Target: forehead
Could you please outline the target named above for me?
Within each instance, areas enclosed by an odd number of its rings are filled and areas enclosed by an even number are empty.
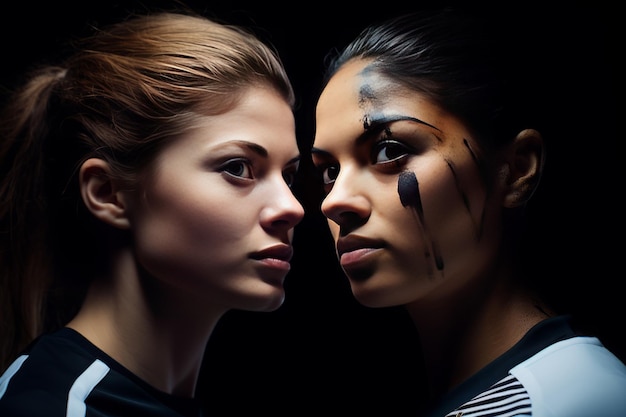
[[[203,155],[204,151],[209,155],[217,146],[224,150],[226,145],[238,146],[243,143],[253,144],[257,149],[264,148],[268,157],[292,158],[299,153],[295,133],[295,120],[290,104],[279,94],[270,88],[252,87],[243,92],[235,103],[228,111],[212,115],[197,113],[195,119],[184,133],[177,136],[176,140],[170,141],[164,150],[171,154],[175,152],[194,156]]]
[[[372,64],[372,60],[365,60],[359,59],[350,61],[340,68],[333,76],[324,89],[318,101],[316,111],[316,146],[326,138],[341,136],[359,134],[367,129],[371,120],[381,120],[397,118],[414,118],[426,121],[431,120],[425,124],[433,124],[437,120],[441,118],[444,112],[421,94],[378,73]]]
[[[344,104],[348,102],[363,109],[373,106],[384,104],[393,95],[401,94],[403,89],[397,84],[378,73],[372,64],[373,60],[354,59],[343,65],[332,77],[324,89],[318,101],[318,111],[325,108],[328,104],[341,102]]]

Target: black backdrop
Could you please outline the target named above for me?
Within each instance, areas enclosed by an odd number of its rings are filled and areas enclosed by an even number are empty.
[[[351,296],[347,282],[337,267],[329,234],[317,209],[319,196],[312,192],[300,195],[309,214],[296,230],[294,266],[286,282],[287,300],[275,313],[232,312],[220,323],[209,344],[199,387],[199,397],[206,405],[209,415],[228,416],[256,413],[286,415],[349,411],[353,414],[383,411],[385,415],[397,415],[419,402],[423,392],[417,337],[407,317],[398,309],[371,310],[359,306]],[[550,290],[572,300],[575,308],[590,315],[609,345],[626,358],[626,344],[622,335],[626,320],[620,283],[626,276],[622,267],[624,225],[622,203],[624,187],[623,143],[623,83],[618,65],[624,39],[615,8],[597,4],[593,8],[571,7],[555,11],[527,3],[516,8],[529,19],[529,32],[543,29],[560,40],[551,52],[550,65],[559,65],[554,89],[564,100],[554,110],[553,132],[564,142],[554,157],[546,178],[550,191],[538,192],[546,236],[540,239],[538,251],[554,258],[547,274],[556,278]],[[189,7],[206,15],[253,27],[258,34],[277,47],[293,80],[299,100],[297,113],[298,135],[305,153],[314,135],[314,101],[320,86],[324,56],[332,48],[342,45],[368,23],[416,7],[428,6],[437,2],[424,2],[410,6],[392,0],[373,5],[358,4],[350,6],[319,2],[246,2],[232,1],[187,1]],[[38,2],[27,0],[1,5],[2,92],[16,81],[31,64],[54,58],[65,40],[88,33],[90,25],[102,25],[137,10],[177,7],[174,1],[142,1]]]

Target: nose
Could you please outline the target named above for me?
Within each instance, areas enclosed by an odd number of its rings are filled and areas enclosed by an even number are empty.
[[[347,225],[347,222],[353,222],[357,219],[360,221],[366,220],[371,215],[371,206],[367,197],[363,192],[363,188],[359,181],[358,169],[342,168],[333,185],[331,190],[322,201],[321,206],[322,213],[329,219],[339,225]]]
[[[272,182],[275,186],[265,191],[267,197],[269,202],[264,209],[261,216],[261,221],[263,226],[268,229],[273,229],[288,230],[293,228],[304,218],[304,207],[296,197],[291,189],[285,182],[281,175],[279,178]]]

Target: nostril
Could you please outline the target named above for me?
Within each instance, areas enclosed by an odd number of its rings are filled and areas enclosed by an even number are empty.
[[[342,230],[351,231],[361,226],[367,222],[369,216],[365,217],[354,211],[344,211],[338,214],[338,220],[333,220],[338,224]]]

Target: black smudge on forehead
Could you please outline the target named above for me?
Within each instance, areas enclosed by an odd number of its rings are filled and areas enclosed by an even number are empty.
[[[377,97],[374,88],[368,83],[362,83],[359,89],[358,100],[360,108],[365,108],[369,104],[375,103],[377,101]]]
[[[360,108],[364,110],[363,122],[363,126],[366,131],[371,126],[370,121],[373,117],[369,114],[374,112],[376,107],[379,107],[385,104],[396,89],[390,87],[394,84],[388,79],[377,72],[374,65],[369,64],[359,73],[360,81],[358,96],[358,103]],[[383,112],[376,111],[378,114]]]
[[[387,103],[391,102],[393,98],[399,95],[407,95],[406,88],[399,84],[378,73],[374,66],[370,64],[363,69],[358,75],[361,82],[358,94],[358,106],[363,110],[364,114],[362,118],[363,125],[363,129],[367,131],[373,127],[391,122],[402,120],[410,121],[422,124],[441,132],[441,129],[427,122],[413,116],[400,114],[388,114],[384,111],[384,107]]]
[[[369,113],[367,108],[374,105],[372,104],[376,102],[376,96],[373,90],[370,85],[366,84],[360,86],[358,98],[359,107],[364,110],[363,121],[363,129],[368,130],[371,125],[370,121],[371,117]]]

